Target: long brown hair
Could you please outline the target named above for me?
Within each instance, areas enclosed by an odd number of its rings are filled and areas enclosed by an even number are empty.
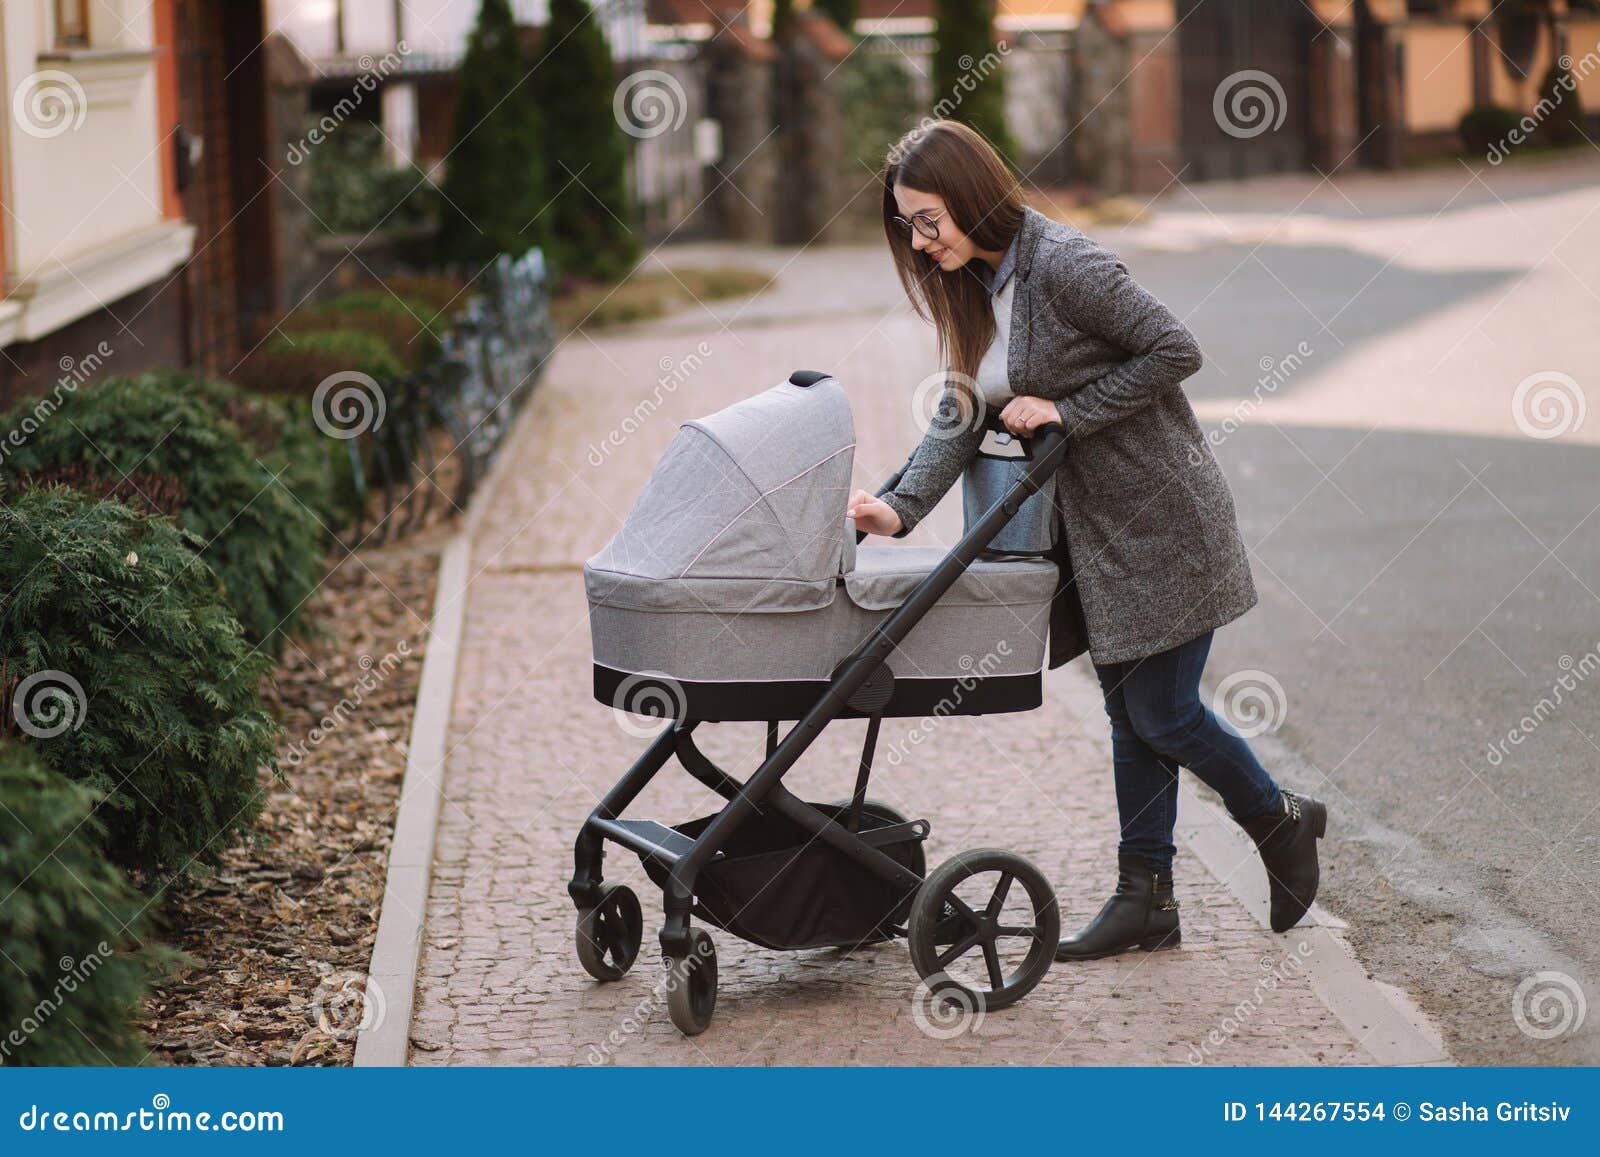
[[[960,383],[972,378],[996,331],[988,286],[970,268],[945,273],[912,247],[911,239],[891,219],[900,213],[893,194],[895,184],[941,196],[954,223],[980,250],[1005,251],[1021,226],[1024,215],[1024,200],[1017,179],[992,145],[978,131],[956,121],[938,120],[912,130],[890,148],[882,177],[884,228],[901,283],[918,315],[936,327],[941,357]]]

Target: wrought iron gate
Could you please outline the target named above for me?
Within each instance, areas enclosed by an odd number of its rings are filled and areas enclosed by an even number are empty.
[[[1304,5],[1293,0],[1178,0],[1177,9],[1182,82],[1181,141],[1186,165],[1184,180],[1228,179],[1309,168],[1309,99],[1308,66],[1311,40],[1319,29]]]

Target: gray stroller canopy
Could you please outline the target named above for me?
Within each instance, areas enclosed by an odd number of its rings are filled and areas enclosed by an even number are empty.
[[[845,546],[845,511],[853,463],[854,431],[848,398],[837,381],[825,377],[809,387],[786,382],[704,418],[686,422],[669,445],[617,534],[585,567],[587,594],[594,605],[666,610],[689,605],[705,610],[788,611],[824,607],[831,601]]]

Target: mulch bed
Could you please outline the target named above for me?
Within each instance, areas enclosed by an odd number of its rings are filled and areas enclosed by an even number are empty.
[[[448,531],[437,526],[413,538],[342,559],[314,598],[311,616],[317,635],[289,643],[267,702],[287,734],[280,753],[288,783],[264,777],[265,807],[252,839],[225,852],[219,870],[175,885],[161,908],[162,940],[187,955],[190,963],[156,985],[142,1026],[152,1047],[151,1063],[190,1065],[349,1065],[362,1016],[381,1015],[382,993],[363,996],[376,928],[436,582],[438,556]]]

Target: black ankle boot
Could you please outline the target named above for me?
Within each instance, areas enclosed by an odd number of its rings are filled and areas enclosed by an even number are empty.
[[[1273,813],[1240,821],[1257,846],[1268,875],[1270,891],[1270,921],[1273,932],[1285,932],[1299,922],[1315,899],[1319,883],[1319,868],[1316,841],[1326,835],[1327,807],[1315,799],[1284,790],[1285,807],[1281,813]]]
[[[1171,872],[1155,872],[1142,857],[1125,853],[1118,856],[1119,876],[1116,891],[1093,920],[1079,933],[1060,941],[1055,954],[1056,961],[1079,961],[1097,959],[1137,948],[1152,951],[1178,947],[1181,939],[1178,905],[1174,898]]]

